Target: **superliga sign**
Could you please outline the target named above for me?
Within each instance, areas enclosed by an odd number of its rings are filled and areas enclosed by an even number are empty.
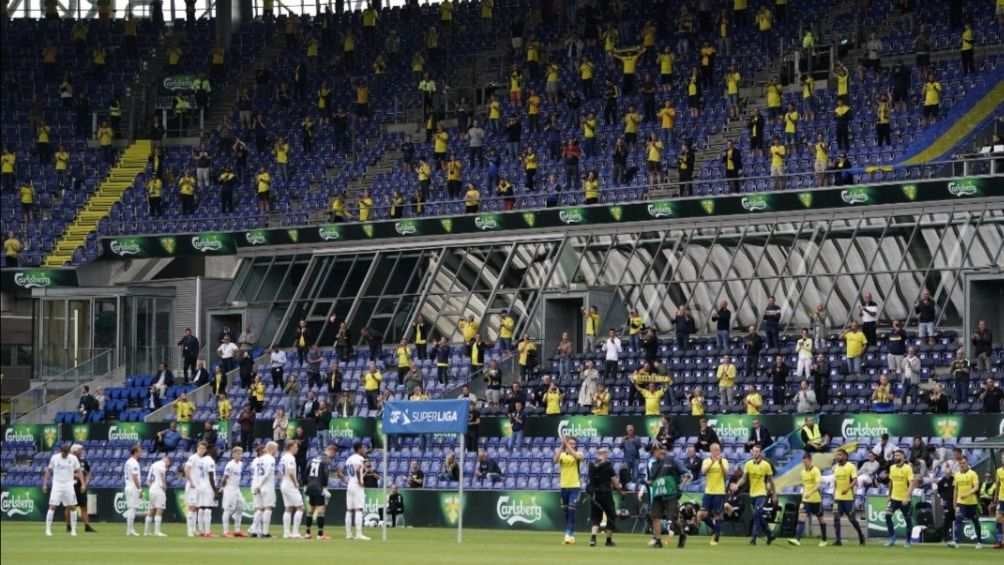
[[[394,401],[386,403],[383,412],[383,418],[382,422],[384,433],[389,434],[458,433],[465,433],[467,426],[469,404],[468,400],[430,400],[428,401]]]

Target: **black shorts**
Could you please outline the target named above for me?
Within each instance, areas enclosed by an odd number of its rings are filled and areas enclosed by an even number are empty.
[[[818,516],[822,516],[822,504],[819,502],[803,502],[802,504],[805,513],[811,515]]]
[[[700,101],[701,100],[699,95],[688,95],[688,108],[695,108],[699,109],[701,104]]]
[[[615,531],[616,511],[612,493],[610,492],[597,492],[593,494],[593,499],[590,508],[591,525],[595,526],[599,526],[602,522],[604,516],[606,515],[607,531]]]
[[[326,497],[324,496],[323,489],[319,487],[308,486],[307,491],[308,502],[311,507],[320,507],[326,505]]]
[[[629,132],[625,132],[624,136],[625,142],[629,145],[634,144],[637,140],[637,133]]]
[[[660,84],[665,85],[671,84],[672,80],[672,75],[670,74],[660,74]]]
[[[653,500],[651,504],[650,515],[653,519],[668,519],[673,522],[677,520],[679,513],[679,499],[662,497]]]
[[[936,104],[934,105],[925,105],[923,108],[923,114],[925,117],[929,117],[933,118],[939,116],[940,105]]]
[[[75,494],[78,506],[82,508],[86,511],[87,505],[87,494],[79,489],[79,487],[75,487]]]
[[[257,192],[257,198],[261,201],[266,201],[266,202],[270,200],[269,193],[269,191],[265,191],[261,192]]]

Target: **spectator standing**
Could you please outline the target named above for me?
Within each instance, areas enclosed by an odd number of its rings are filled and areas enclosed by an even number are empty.
[[[899,371],[901,367],[903,359],[906,353],[907,334],[901,321],[894,319],[890,333],[886,336],[887,366],[889,371],[894,372]]]
[[[284,367],[287,361],[286,353],[277,346],[273,346],[270,356],[270,370],[273,387],[281,391],[284,387]]]
[[[769,296],[767,305],[764,310],[762,327],[766,336],[766,346],[770,349],[776,348],[780,346],[779,337],[780,323],[782,312],[781,307],[777,305],[774,296]]]
[[[323,360],[323,356],[317,345],[312,345],[307,357],[307,372],[308,386],[312,388],[316,388],[321,386],[321,364]]]
[[[676,334],[676,346],[679,351],[687,351],[689,344],[689,336],[696,330],[696,324],[693,317],[686,306],[681,306],[673,320]]]
[[[238,416],[238,423],[240,431],[240,437],[241,445],[245,452],[250,452],[252,445],[253,447],[255,415],[249,403],[244,406]]]
[[[796,412],[801,414],[818,412],[819,407],[819,403],[815,392],[810,388],[807,380],[800,381],[800,388],[795,398]]]
[[[725,409],[735,404],[736,397],[735,384],[737,373],[736,367],[732,362],[731,356],[725,355],[722,359],[716,370],[716,377],[720,393],[719,398],[724,404]]]
[[[747,377],[755,377],[758,370],[759,362],[759,356],[764,344],[763,339],[757,331],[755,326],[751,325],[744,339],[746,350],[746,361],[745,372]]]
[[[18,239],[13,231],[8,231],[7,236],[3,243],[3,249],[5,261],[5,267],[11,268],[15,268],[19,266],[19,257],[24,249],[22,242]]]
[[[300,320],[294,334],[294,345],[296,349],[299,367],[303,367],[306,363],[306,359],[312,340],[310,331],[305,320]]]
[[[574,353],[572,342],[567,332],[563,332],[560,340],[556,348],[556,352],[559,364],[559,377],[563,382],[571,376],[572,357]]]
[[[599,373],[591,360],[586,360],[583,369],[580,373],[581,382],[578,394],[578,402],[579,406],[589,409],[593,408],[593,400],[598,388],[600,380]]]
[[[728,349],[729,345],[732,315],[727,302],[723,300],[720,304],[718,310],[712,313],[711,320],[716,323],[716,339],[718,349],[723,351]]]
[[[224,335],[222,342],[218,347],[217,351],[220,356],[220,365],[225,375],[237,367],[237,355],[239,351],[238,345],[232,342],[229,335]]]
[[[797,364],[795,373],[798,378],[803,379],[809,379],[811,372],[811,368],[813,357],[813,340],[809,335],[809,331],[806,327],[801,330],[801,337],[796,341]]]
[[[861,374],[862,364],[862,359],[868,343],[866,336],[859,328],[857,322],[852,321],[848,329],[843,333],[842,338],[845,342],[845,357],[849,375],[857,376]]]
[[[1004,401],[1004,391],[999,387],[994,379],[989,377],[985,379],[979,398],[982,404],[983,413],[988,414],[997,414],[1001,412],[1002,401]]]
[[[272,440],[279,444],[281,448],[287,438],[289,420],[282,408],[278,408],[273,419],[272,426]]]
[[[971,339],[972,347],[972,357],[974,359],[976,370],[982,373],[990,371],[990,358],[992,354],[993,344],[993,339],[992,332],[985,320],[979,320],[975,331]]]
[[[942,385],[936,382],[928,397],[928,409],[931,413],[938,414],[945,414],[949,413],[949,406],[948,397],[944,394]]]
[[[819,405],[824,406],[828,403],[828,399],[830,387],[830,369],[826,358],[822,353],[818,353],[815,358],[811,368],[813,380],[813,388]]]
[[[255,347],[256,337],[251,326],[249,324],[238,337],[238,345],[241,352],[249,352]]]
[[[787,399],[786,390],[787,381],[790,371],[786,363],[783,355],[777,355],[772,366],[769,371],[772,384],[772,399],[775,405],[779,407],[783,407]]]
[[[186,383],[190,382],[190,375],[189,370],[194,371],[196,367],[196,363],[201,346],[198,338],[193,335],[190,328],[186,328],[183,337],[178,341],[177,345],[181,348],[181,352],[183,363],[184,378]]]
[[[593,351],[597,342],[598,334],[600,327],[600,318],[597,306],[591,306],[588,310],[582,309],[585,326],[585,349],[589,352]]]
[[[968,401],[970,383],[970,377],[971,367],[970,362],[966,357],[964,348],[959,348],[953,361],[950,367],[954,388],[956,403],[962,403]]]
[[[524,407],[524,402],[520,400],[516,400],[513,404],[513,406],[508,415],[511,432],[509,439],[507,448],[511,452],[514,447],[521,447],[523,440],[526,417]],[[518,391],[518,383],[514,383],[514,390]]]
[[[298,414],[300,390],[299,378],[294,375],[286,381],[283,388],[283,392],[285,396],[285,402],[286,412],[290,417],[295,419],[301,416],[303,417],[310,418],[313,416],[313,405],[309,410],[305,408],[302,414]],[[309,395],[314,396],[313,391]]]
[[[914,347],[909,347],[900,367],[900,372],[902,380],[902,397],[904,402],[910,402],[916,399],[919,390],[921,367],[921,362]]]
[[[608,332],[608,337],[603,345],[603,349],[605,361],[604,380],[615,380],[619,372],[619,357],[623,350],[620,339],[616,335],[615,330],[611,329]]]
[[[874,300],[871,292],[864,292],[862,299],[862,303],[859,310],[861,319],[861,329],[867,339],[867,346],[878,344],[876,329],[880,311],[878,305]]]
[[[935,326],[936,306],[930,295],[929,290],[925,289],[922,292],[921,298],[915,306],[914,311],[917,317],[918,323],[918,333],[921,340],[926,338],[928,345],[933,345],[936,331]]]
[[[101,408],[97,398],[90,392],[89,386],[84,385],[80,399],[78,403],[78,410],[85,422],[87,421],[91,414],[95,413]]]
[[[636,431],[633,425],[628,425],[625,430],[625,434],[622,439],[622,444],[624,468],[627,470],[630,482],[634,482],[637,476],[640,457],[643,446],[642,440],[636,435]]]
[[[362,375],[363,386],[366,397],[368,409],[372,411],[378,409],[378,404],[377,402],[383,377],[373,360],[368,363],[367,371]]]

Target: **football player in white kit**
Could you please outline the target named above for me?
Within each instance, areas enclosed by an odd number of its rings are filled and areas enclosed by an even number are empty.
[[[299,487],[297,463],[295,457],[300,446],[298,441],[289,441],[285,452],[280,459],[281,476],[280,489],[284,502],[283,525],[283,537],[294,539],[301,538],[300,525],[303,514],[303,498]]]
[[[125,463],[123,468],[124,490],[126,505],[125,520],[126,518],[126,536],[139,536],[135,529],[135,518],[139,508],[142,488],[141,477],[141,468],[139,460],[142,454],[141,446],[137,444],[131,447],[129,457]]]
[[[207,449],[207,445],[204,441],[197,444],[196,452],[190,456],[184,465],[183,469],[185,478],[185,502],[187,507],[186,520],[188,537],[192,537],[195,535],[198,515],[198,506],[197,477],[201,460]]]
[[[198,512],[198,534],[202,537],[213,537],[211,530],[212,509],[216,506],[216,465],[214,459],[207,453],[201,457],[198,475],[199,481],[197,485]]]
[[[161,459],[151,464],[147,474],[147,483],[149,491],[149,510],[146,515],[144,527],[144,536],[149,535],[152,522],[154,535],[158,537],[167,537],[161,530],[163,515],[166,506],[166,476],[170,463],[170,457],[165,453]]]
[[[278,449],[278,444],[272,440],[265,445],[264,454],[257,458],[252,471],[252,490],[255,509],[254,521],[252,526],[253,532],[252,537],[270,538],[269,527],[272,513],[275,503],[275,455]]]
[[[70,513],[71,536],[76,536],[77,512],[77,499],[74,490],[74,479],[80,479],[80,464],[78,459],[70,453],[70,445],[66,444],[60,447],[60,452],[52,455],[44,473],[42,485],[43,492],[49,490],[49,483],[50,475],[52,480],[48,511],[46,517],[46,536],[52,536],[52,525],[56,509],[60,505],[64,506]]]
[[[355,442],[353,446],[353,452],[346,461],[344,469],[344,475],[347,482],[345,527],[346,531],[346,539],[351,539],[367,541],[371,539],[363,535],[363,517],[365,502],[365,492],[362,481],[365,463],[365,446],[360,442]],[[355,526],[355,535],[351,534],[353,525]]]
[[[241,530],[241,521],[244,508],[244,502],[240,490],[240,483],[243,467],[242,459],[243,449],[239,446],[233,448],[231,452],[231,460],[227,462],[223,473],[222,486],[222,521],[224,537],[245,537]],[[232,519],[234,528],[231,533],[230,526]]]

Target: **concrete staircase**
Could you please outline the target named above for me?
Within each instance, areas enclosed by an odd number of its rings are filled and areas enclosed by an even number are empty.
[[[132,185],[136,176],[145,169],[151,149],[151,140],[135,140],[121,155],[119,160],[79,212],[73,222],[67,228],[54,249],[44,261],[45,267],[60,267],[70,261],[75,250],[84,244],[88,235],[96,231],[99,222],[109,215],[112,208]]]

